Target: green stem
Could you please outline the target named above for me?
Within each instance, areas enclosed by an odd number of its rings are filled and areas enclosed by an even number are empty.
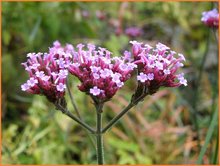
[[[95,133],[95,130],[88,125],[87,124],[76,117],[68,110],[64,108],[60,105],[59,104],[55,104],[58,109],[62,111],[62,113],[63,113],[75,121],[83,127],[92,133]]]
[[[67,85],[66,83],[67,87],[67,90],[70,97],[71,102],[78,117],[79,118],[81,119],[81,117],[77,107],[74,99],[73,98],[72,94],[70,90],[69,81],[67,77]]]
[[[67,77],[67,82],[66,86],[67,84],[67,89],[71,102],[74,109],[78,118],[81,120],[83,120],[81,117],[81,116],[77,107],[74,99],[70,89],[69,83],[69,79]],[[94,148],[97,147],[95,145],[95,141],[94,140],[88,131],[86,130],[88,136]]]
[[[145,93],[138,98],[134,101],[131,101],[127,107],[126,107],[117,115],[106,125],[107,126],[102,129],[102,133],[104,133],[108,130],[115,124],[119,121],[119,118],[120,120],[123,116],[124,115],[134,106],[145,97],[147,97],[145,96],[149,94],[145,92]]]
[[[192,109],[193,107],[192,113],[192,117],[194,124],[195,129],[197,133],[198,145],[199,149],[200,147],[200,139],[199,128],[198,119],[197,110],[198,96],[199,88],[201,83],[202,77],[202,75],[204,71],[205,62],[208,54],[208,51],[210,43],[210,31],[209,31],[207,36],[207,40],[206,47],[202,60],[201,64],[199,68],[199,71],[196,83],[196,86],[193,100],[194,100],[192,104]]]
[[[218,132],[217,135],[217,140],[215,141],[217,141],[215,146],[215,150],[211,160],[211,163],[209,164],[217,164],[218,152],[219,143]]]
[[[218,35],[216,33],[216,29],[214,28],[212,28],[213,35],[216,43],[218,44]]]
[[[102,133],[104,133],[109,129],[116,123],[117,123],[119,119],[131,109],[131,108],[135,105],[131,103],[125,108],[116,116],[108,123],[106,127],[103,128]]]
[[[103,138],[101,130],[102,130],[102,113],[97,112],[97,131],[96,135],[97,147],[97,161],[99,165],[105,164],[104,163],[104,153],[103,149],[104,151],[103,146]]]
[[[210,30],[208,33],[206,47],[203,57],[200,68],[199,67],[199,72],[198,76],[197,83],[200,83],[201,82],[202,76],[204,69],[205,64],[208,53],[210,42]],[[198,91],[198,87],[196,90]],[[198,94],[197,92],[196,94]]]

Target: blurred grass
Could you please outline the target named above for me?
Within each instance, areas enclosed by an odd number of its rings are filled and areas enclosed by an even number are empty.
[[[213,134],[215,127],[217,123],[218,117],[218,109],[216,109],[212,117],[212,118],[208,131],[206,136],[204,145],[201,150],[199,154],[198,161],[197,159],[197,164],[202,164],[203,160],[203,158],[207,149],[208,145],[209,144]]]
[[[35,96],[24,93],[20,90],[20,85],[27,79],[27,75],[19,63],[26,61],[26,52],[45,52],[54,40],[60,40],[63,44],[68,43],[76,44],[80,42],[91,42],[109,49],[116,55],[120,55],[124,49],[128,49],[130,38],[123,33],[119,37],[115,32],[115,25],[120,24],[123,29],[130,26],[140,26],[144,32],[142,36],[134,39],[153,44],[159,41],[184,54],[187,58],[185,71],[189,86],[172,89],[162,89],[152,96],[148,96],[142,103],[134,108],[110,131],[106,133],[104,141],[106,164],[195,164],[199,158],[199,163],[218,164],[218,127],[213,125],[209,128],[211,120],[213,120],[211,124],[216,123],[216,116],[214,116],[214,110],[218,109],[218,58],[217,54],[218,48],[213,35],[211,37],[201,79],[198,86],[198,77],[207,39],[208,29],[200,22],[201,12],[211,9],[211,4],[218,5],[210,2],[139,2],[131,3],[125,2],[121,3],[115,2],[102,3],[62,2],[2,2],[2,123],[2,164],[96,164],[96,154],[87,134],[82,128],[60,113],[42,96]],[[126,106],[135,87],[134,80],[130,80],[123,89],[119,91],[112,101],[108,102],[104,109],[104,124],[113,118],[122,108]],[[71,88],[82,117],[89,124],[95,127],[95,118],[94,109],[90,99],[77,89],[78,82],[75,78],[70,77]],[[96,10],[106,12],[106,19],[100,21],[96,16]],[[197,108],[193,108],[195,92],[198,87]],[[195,122],[192,118],[192,113],[196,115],[198,123],[198,130],[194,129]],[[68,109],[74,112],[70,99],[67,98]],[[88,18],[82,15],[83,10],[89,12]],[[198,133],[199,135],[202,149],[199,148]]]

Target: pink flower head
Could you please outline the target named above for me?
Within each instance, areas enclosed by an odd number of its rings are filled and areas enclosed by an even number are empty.
[[[69,44],[66,48],[61,47],[61,45],[59,41],[55,41],[53,45],[53,47],[49,48],[49,52],[47,53],[28,53],[27,55],[28,59],[27,62],[21,64],[25,67],[25,70],[29,73],[29,77],[30,77],[27,81],[27,82],[22,85],[21,86],[22,91],[25,91],[34,94],[42,94],[46,96],[49,101],[54,102],[58,99],[64,97],[66,85],[66,78],[68,74],[68,70],[67,69],[70,61],[70,57],[73,57],[71,56],[66,56],[72,48]]]
[[[143,32],[141,28],[137,27],[130,27],[125,29],[125,34],[129,36],[130,37],[137,37],[141,36]]]
[[[98,88],[97,87],[96,85],[95,87],[94,87],[90,89],[90,93],[94,96],[98,96],[101,92],[102,91]]]
[[[79,85],[79,89],[84,92],[104,102],[108,100],[113,97],[116,92],[123,86],[125,81],[129,79],[133,70],[137,65],[133,63],[130,59],[128,60],[126,56],[110,58],[111,52],[104,48],[98,47],[97,49],[94,45],[88,44],[86,49],[84,46],[77,49],[79,50],[72,53],[78,56],[73,56],[72,61],[68,69],[70,73],[77,77],[81,81],[81,85]]]
[[[134,63],[138,66],[138,70],[139,74],[138,73],[137,79],[139,83],[144,84],[147,88],[149,93],[151,94],[156,92],[161,86],[170,87],[176,87],[182,85],[187,85],[187,81],[184,77],[184,74],[177,74],[177,71],[184,65],[181,62],[185,61],[185,57],[181,54],[177,54],[176,52],[170,50],[170,48],[165,45],[161,43],[157,43],[156,48],[150,47],[152,46],[142,44],[135,41],[131,42],[133,45],[132,51],[134,58]],[[174,55],[178,55],[175,58]]]
[[[56,86],[57,91],[62,92],[64,92],[66,87],[66,85],[62,83],[60,83],[57,85]]]
[[[202,15],[201,21],[206,25],[210,27],[217,28],[218,28],[219,22],[219,14],[217,9],[213,9],[213,10],[203,12]]]
[[[142,72],[141,71],[140,75],[137,76],[137,80],[143,83],[148,80],[147,75]]]
[[[100,21],[101,19],[101,21],[106,19],[106,13],[104,11],[98,10],[96,12],[96,16]]]

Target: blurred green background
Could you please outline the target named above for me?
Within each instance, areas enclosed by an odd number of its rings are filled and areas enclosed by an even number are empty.
[[[121,55],[122,51],[130,48],[129,41],[134,40],[142,41],[153,45],[157,42],[164,43],[176,51],[184,54],[187,60],[184,69],[188,83],[188,87],[170,88],[162,89],[152,96],[148,96],[145,101],[134,108],[115,126],[104,135],[105,159],[107,164],[194,164],[199,162],[206,164],[217,164],[218,158],[218,127],[217,123],[218,97],[218,45],[214,35],[218,33],[207,27],[200,22],[202,12],[217,7],[218,3],[208,2],[107,2],[103,3],[77,2],[2,2],[2,164],[96,164],[96,156],[95,149],[84,129],[58,111],[42,96],[33,95],[22,92],[20,86],[28,79],[27,74],[20,64],[25,61],[27,52],[46,52],[53,42],[58,39],[62,44],[69,43],[74,44],[91,42],[107,48],[116,55]],[[134,80],[130,80],[104,108],[104,124],[113,118],[121,109],[127,105],[135,86]],[[83,119],[89,124],[95,126],[95,110],[89,97],[77,90],[78,81],[71,76],[71,88]],[[144,30],[141,36],[131,38],[124,33],[125,28],[135,26]],[[69,99],[67,96],[68,108],[75,113]]]

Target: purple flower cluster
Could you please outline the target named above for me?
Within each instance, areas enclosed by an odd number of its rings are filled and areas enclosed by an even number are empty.
[[[77,44],[78,51],[73,52],[72,62],[69,66],[69,72],[75,76],[82,82],[78,89],[91,95],[94,97],[103,101],[106,101],[113,97],[117,90],[121,88],[124,84],[124,82],[128,80],[131,76],[131,74],[136,65],[132,63],[129,57],[130,56],[128,52],[125,52],[125,56],[119,57],[115,57],[111,58],[111,52],[104,48],[96,48],[96,45],[88,44],[86,49],[83,49],[86,47],[82,44]]]
[[[65,48],[61,47],[61,44],[57,41],[53,42],[53,47],[49,48],[49,52],[47,53],[28,53],[27,55],[28,59],[27,62],[21,64],[25,67],[25,69],[29,74],[29,78],[25,84],[21,85],[21,90],[34,94],[41,94],[45,95],[48,99],[49,101],[54,102],[58,99],[63,97],[65,93],[66,83],[66,78],[68,74],[68,70],[67,69],[69,65],[72,54],[73,48],[71,45],[67,44]]]
[[[64,98],[66,86],[66,79],[69,73],[77,77],[81,82],[81,83],[78,87],[80,91],[84,92],[90,95],[95,99],[104,102],[112,98],[115,94],[131,76],[132,72],[137,68],[138,73],[137,77],[138,83],[148,89],[148,94],[154,94],[161,86],[172,87],[180,86],[182,84],[186,86],[188,81],[184,77],[184,73],[177,74],[178,69],[183,66],[182,61],[185,61],[184,56],[173,51],[168,47],[160,43],[154,48],[146,44],[145,45],[136,41],[131,41],[132,45],[132,52],[125,51],[123,56],[119,57],[111,57],[111,52],[104,48],[98,47],[92,44],[82,45],[84,44],[78,44],[75,49],[71,44],[67,44],[64,48],[57,40],[53,44],[48,53],[29,53],[27,62],[22,63],[28,73],[30,78],[21,86],[22,90],[34,94],[41,94],[46,96],[52,103]],[[177,59],[173,55],[178,55]]]
[[[134,63],[137,64],[138,68],[138,72],[137,79],[140,83],[145,85],[147,88],[150,94],[151,94],[157,91],[161,86],[170,87],[176,87],[181,85],[182,84],[186,86],[187,85],[187,81],[184,77],[184,73],[178,74],[177,75],[177,71],[180,67],[184,67],[182,61],[186,61],[183,55],[182,54],[178,54],[174,51],[170,50],[171,49],[163,44],[159,43],[158,43],[155,48],[152,47],[146,44],[140,43],[136,41],[131,41],[132,45],[132,53],[134,57]],[[175,59],[174,55],[178,55],[177,59],[176,57]]]
[[[141,28],[137,27],[130,27],[125,29],[125,34],[129,36],[130,37],[136,37],[140,36],[143,32]]]
[[[210,27],[217,28],[218,28],[219,22],[219,14],[217,9],[213,9],[213,10],[203,12],[202,15],[201,21],[206,25]]]

